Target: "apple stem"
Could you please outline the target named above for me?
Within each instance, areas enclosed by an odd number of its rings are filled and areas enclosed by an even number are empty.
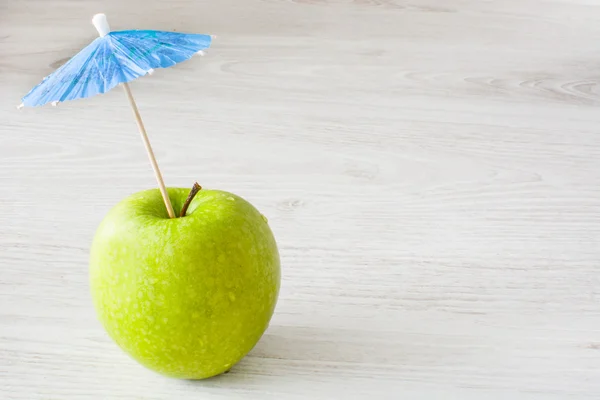
[[[202,188],[197,182],[195,182],[183,206],[180,213],[180,217],[182,217],[186,216],[186,213],[189,206],[196,195]]]

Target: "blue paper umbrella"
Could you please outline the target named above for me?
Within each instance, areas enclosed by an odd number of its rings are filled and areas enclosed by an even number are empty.
[[[105,93],[119,84],[123,85],[127,95],[157,179],[169,216],[173,219],[174,213],[162,177],[151,148],[145,129],[129,87],[128,82],[149,73],[158,68],[166,68],[189,59],[196,54],[203,54],[201,50],[209,48],[213,36],[201,34],[189,34],[173,32],[148,30],[128,30],[111,32],[105,14],[96,14],[92,20],[100,36],[31,90],[23,99],[19,108],[26,106],[39,106],[49,103],[55,105],[60,102],[89,97],[101,93]]]

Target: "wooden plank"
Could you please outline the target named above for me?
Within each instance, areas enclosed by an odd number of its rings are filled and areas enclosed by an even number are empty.
[[[210,399],[331,398],[424,399],[597,399],[600,393],[600,197],[599,74],[600,4],[590,0],[511,0],[499,2],[414,0],[178,1],[152,3],[136,1],[30,1],[0,3],[0,344],[0,397],[10,399]],[[282,250],[283,278],[280,300],[271,327],[252,353],[227,375],[196,383],[161,378],[134,363],[110,341],[95,318],[88,292],[87,257],[94,230],[110,207],[128,194],[156,185],[125,100],[120,91],[55,107],[15,110],[22,95],[97,35],[89,20],[97,12],[106,12],[114,29],[147,28],[218,34],[218,39],[205,56],[131,83],[167,185],[189,187],[196,179],[203,187],[230,190],[250,200],[268,217]]]

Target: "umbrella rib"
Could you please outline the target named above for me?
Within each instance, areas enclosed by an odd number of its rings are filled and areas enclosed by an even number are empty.
[[[72,80],[68,87],[65,90],[58,100],[58,101],[62,102],[68,100],[69,95],[74,91],[76,87],[79,83],[79,79],[75,80]],[[76,72],[75,77],[79,76],[84,71],[85,67],[95,55],[98,50],[98,47],[93,49],[82,64],[78,71]]]

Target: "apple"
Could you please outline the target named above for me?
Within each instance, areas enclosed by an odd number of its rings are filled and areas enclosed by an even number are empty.
[[[170,219],[159,191],[155,189],[133,194],[116,205],[101,222],[93,241],[90,258],[90,282],[93,301],[100,321],[112,339],[129,355],[147,368],[167,376],[188,379],[203,379],[226,372],[253,348],[266,330],[275,308],[280,286],[280,261],[276,242],[265,217],[247,201],[231,193],[215,190],[200,190],[190,203],[185,216]],[[180,212],[190,191],[184,188],[169,188],[168,193],[177,216]]]

